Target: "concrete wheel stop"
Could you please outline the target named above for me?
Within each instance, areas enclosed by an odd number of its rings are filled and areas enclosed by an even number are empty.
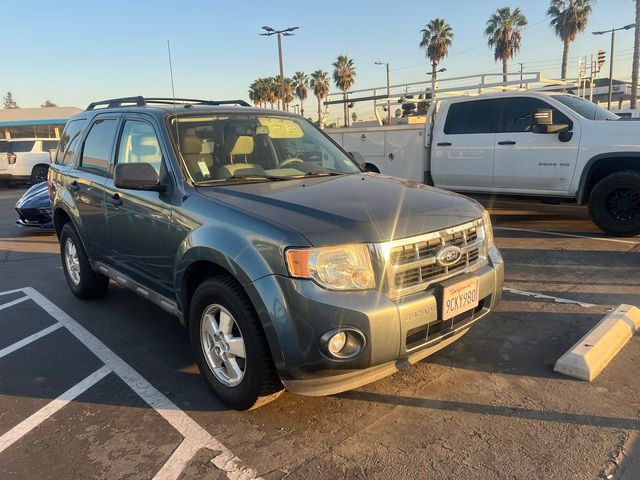
[[[557,360],[554,371],[583,380],[590,381],[594,380],[620,351],[624,346],[640,328],[640,308],[623,304],[607,315],[597,324],[568,351]]]

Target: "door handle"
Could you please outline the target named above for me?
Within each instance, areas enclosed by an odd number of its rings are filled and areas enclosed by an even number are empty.
[[[107,198],[107,201],[116,207],[122,206],[123,202],[118,193],[116,193],[111,197]]]
[[[76,193],[80,190],[80,187],[76,180],[70,183],[68,188],[71,192]]]
[[[438,145],[436,146],[449,146],[453,145],[449,142],[441,142],[436,144]]]
[[[499,141],[498,144],[501,145],[514,145],[517,143],[514,141]]]

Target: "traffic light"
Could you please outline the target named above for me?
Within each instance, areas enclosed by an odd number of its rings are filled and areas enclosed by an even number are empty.
[[[597,66],[598,72],[600,71],[606,59],[606,52],[603,50],[599,50],[597,56]]]

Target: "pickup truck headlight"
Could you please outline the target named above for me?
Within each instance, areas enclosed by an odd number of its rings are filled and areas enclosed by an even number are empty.
[[[332,290],[363,290],[375,288],[375,277],[368,248],[365,244],[355,244],[338,246],[303,248],[299,249],[295,248],[288,249],[285,254],[287,266],[292,277],[312,279],[322,287]]]
[[[489,248],[494,245],[494,237],[493,232],[492,225],[489,213],[487,210],[484,210],[482,214],[483,225],[484,225],[486,247]]]

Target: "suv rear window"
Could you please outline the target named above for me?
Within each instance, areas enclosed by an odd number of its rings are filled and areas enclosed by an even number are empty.
[[[42,151],[44,152],[48,152],[53,149],[56,149],[58,145],[58,140],[43,140],[42,143]]]
[[[82,119],[70,121],[67,125],[59,142],[59,148],[56,153],[55,163],[59,165],[74,165],[76,161],[78,150],[78,145],[80,136],[86,124],[86,120]]]
[[[9,142],[0,142],[0,153],[4,153],[8,151],[9,144],[7,143]]]
[[[109,171],[110,165],[111,154],[116,132],[117,123],[117,119],[106,119],[102,120],[97,120],[92,126],[90,131],[85,140],[82,156],[81,167],[95,171],[100,174],[105,174]]]
[[[452,103],[449,108],[444,130],[444,134],[469,134],[492,133],[496,132],[500,104],[498,99],[492,99],[488,100],[479,100],[464,102]]]
[[[35,141],[10,141],[9,144],[8,151],[15,152],[30,152],[33,148]]]

